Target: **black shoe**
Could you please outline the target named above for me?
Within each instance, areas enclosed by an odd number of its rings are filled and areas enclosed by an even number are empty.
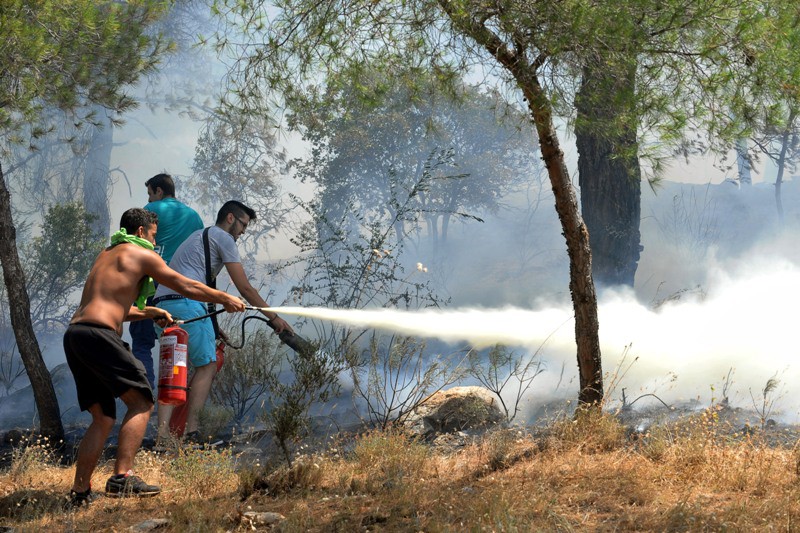
[[[195,450],[202,449],[204,441],[200,435],[199,431],[195,430],[184,434],[181,442],[183,449],[188,449]]]
[[[184,442],[188,443],[197,444],[202,444],[203,440],[198,430],[194,430],[196,431],[187,432],[183,437]]]
[[[64,506],[64,510],[74,510],[83,507],[87,507],[98,498],[97,494],[92,492],[91,488],[90,488],[83,492],[77,492],[71,489]]]
[[[106,494],[111,497],[144,497],[155,496],[161,492],[160,487],[153,485],[149,485],[140,478],[134,475],[129,471],[128,473],[111,476],[106,483]]]
[[[200,435],[199,431],[195,430],[184,435],[184,443],[185,447],[194,449],[207,448],[212,448],[220,445],[224,443],[224,441],[220,439],[215,440],[211,437],[204,438]]]

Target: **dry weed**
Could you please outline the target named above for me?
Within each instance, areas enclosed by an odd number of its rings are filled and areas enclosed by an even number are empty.
[[[473,476],[480,476],[506,469],[523,460],[528,459],[538,452],[539,446],[529,436],[525,436],[521,430],[512,428],[507,428],[490,432],[483,436],[473,447],[477,456],[477,470],[473,471]]]
[[[74,470],[46,462],[35,450],[20,452],[18,462],[0,473],[0,524],[21,531],[122,531],[149,518],[167,518],[165,532],[242,530],[237,515],[243,510],[279,512],[287,517],[279,531],[346,531],[369,530],[396,531],[792,531],[800,521],[800,484],[797,473],[800,451],[771,446],[755,436],[731,435],[709,411],[673,426],[655,427],[636,442],[626,442],[613,422],[599,417],[579,419],[580,429],[571,420],[549,428],[550,447],[542,451],[534,439],[502,430],[455,450],[440,451],[397,431],[371,432],[341,446],[342,452],[299,458],[291,469],[246,469],[236,475],[229,451],[203,450],[170,457],[140,452],[136,469],[146,480],[161,484],[164,491],[158,498],[138,500],[101,499],[88,509],[66,514],[57,505],[68,491]],[[111,463],[101,464],[93,480],[96,487],[111,473]],[[267,486],[266,490],[254,489],[258,478]]]
[[[573,419],[556,421],[553,425],[547,444],[548,447],[555,447],[560,450],[566,450],[574,448],[580,449],[584,453],[597,453],[611,451],[622,447],[627,443],[626,430],[616,417],[595,408],[583,408],[576,411]]]
[[[411,436],[401,431],[391,430],[368,432],[356,441],[353,451],[353,475],[350,488],[355,492],[365,491],[373,493],[385,490],[408,488],[406,483],[415,483],[421,478],[425,463],[430,454],[430,449]]]
[[[310,457],[302,457],[293,462],[292,466],[279,465],[276,469],[271,465],[258,466],[244,469],[239,472],[239,494],[243,501],[248,498],[254,493],[259,493],[273,497],[294,492],[307,493],[319,486],[324,476],[324,472],[320,465],[326,464],[320,458]]]
[[[19,443],[13,448],[11,465],[9,471],[10,481],[16,484],[28,486],[35,485],[43,468],[57,463],[57,456],[47,437],[30,436],[32,437],[23,437]]]
[[[166,489],[178,494],[180,498],[185,500],[202,499],[215,495],[236,492],[238,477],[234,469],[234,461],[232,451],[228,449],[202,449],[180,448],[176,456],[165,462],[163,466],[166,473]]]

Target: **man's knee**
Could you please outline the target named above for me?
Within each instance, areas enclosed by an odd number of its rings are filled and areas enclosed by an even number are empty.
[[[216,363],[215,362],[211,362],[197,367],[196,366],[195,371],[203,372],[206,373],[211,371],[216,368],[215,367]]]
[[[88,409],[92,417],[92,424],[104,431],[108,433],[113,429],[116,419],[103,413],[100,404],[95,404]]]
[[[215,376],[216,372],[216,361],[212,361],[204,365],[195,367],[195,373],[198,373],[206,375],[210,374]]]
[[[146,412],[152,414],[154,406],[152,394],[148,395],[137,389],[131,388],[120,396],[120,398],[125,404],[129,412]]]

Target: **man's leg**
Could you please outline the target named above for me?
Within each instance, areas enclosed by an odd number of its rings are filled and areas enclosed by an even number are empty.
[[[107,439],[115,423],[115,419],[104,415],[99,403],[94,403],[88,410],[92,417],[92,421],[79,445],[76,462],[76,471],[72,490],[81,493],[86,491],[90,488],[91,476],[101,455]]]
[[[185,433],[190,433],[198,430],[198,419],[200,410],[202,409],[209,394],[214,377],[217,373],[216,362],[212,361],[211,363],[196,368],[188,396],[188,409]]]
[[[113,474],[106,482],[106,495],[111,497],[146,496],[154,496],[162,492],[159,486],[147,484],[137,476],[129,473],[132,469],[135,455],[140,447],[153,407],[152,396],[146,397],[144,393],[132,387],[120,396],[127,407],[127,412],[120,429],[117,456]]]
[[[132,352],[137,359],[143,363],[151,388],[155,389],[155,375],[152,354],[152,348],[154,347],[156,339],[156,334],[153,321],[148,319],[131,322],[129,326],[129,331],[132,341]]]
[[[157,412],[158,424],[158,439],[162,440],[167,439],[171,436],[170,431],[170,420],[173,412],[174,406],[169,404],[159,403]]]
[[[127,412],[123,420],[119,431],[117,456],[114,470],[114,474],[124,474],[133,468],[134,458],[142,442],[154,406],[151,400],[147,399],[138,389],[130,389],[119,397],[127,405]]]

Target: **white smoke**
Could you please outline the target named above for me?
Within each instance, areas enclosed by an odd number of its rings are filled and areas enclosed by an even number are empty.
[[[732,403],[745,407],[762,404],[764,387],[770,378],[778,378],[780,385],[770,398],[785,417],[794,418],[800,409],[800,404],[786,393],[787,388],[800,380],[800,347],[797,343],[798,317],[795,306],[800,299],[800,268],[786,260],[765,260],[745,270],[725,271],[721,267],[712,272],[704,292],[688,292],[655,308],[641,303],[629,292],[606,293],[599,304],[600,336],[607,387],[613,384],[612,395],[618,399],[624,386],[629,400],[641,394],[652,393],[667,402],[696,399],[705,404],[721,400],[724,393]],[[543,384],[564,381],[555,377],[564,365],[570,381],[577,369],[573,313],[569,306],[537,309],[503,308],[467,308],[411,312],[392,310],[343,310],[320,308],[282,307],[272,309],[279,313],[333,321],[355,327],[367,327],[409,335],[441,339],[449,343],[466,342],[478,349],[499,344],[541,352],[551,376],[541,376]]]

